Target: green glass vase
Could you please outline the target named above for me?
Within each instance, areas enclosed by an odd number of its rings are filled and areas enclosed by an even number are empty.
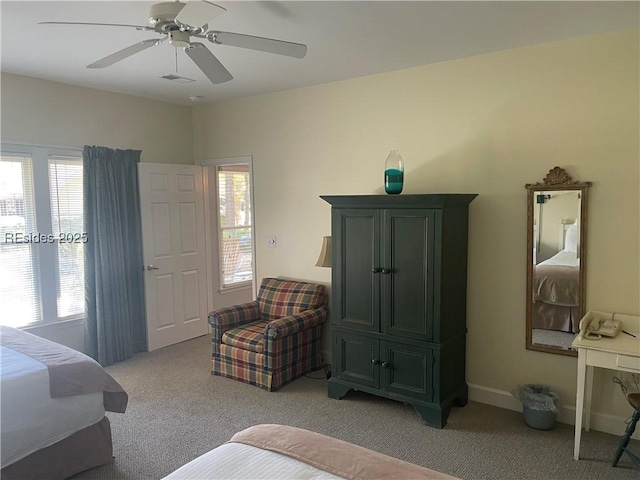
[[[400,194],[403,188],[404,172],[404,162],[398,150],[392,150],[388,156],[385,163],[385,171],[384,175],[385,191],[388,194]]]

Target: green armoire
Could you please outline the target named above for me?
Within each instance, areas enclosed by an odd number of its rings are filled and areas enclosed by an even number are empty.
[[[339,399],[353,389],[411,404],[429,426],[444,428],[452,405],[465,406],[468,400],[468,389],[465,378],[468,209],[476,194],[407,194],[403,195],[320,196],[332,206],[332,291],[331,314],[332,374],[328,384],[328,397]]]

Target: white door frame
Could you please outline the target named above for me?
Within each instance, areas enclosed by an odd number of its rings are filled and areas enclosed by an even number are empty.
[[[255,202],[253,172],[253,161],[252,156],[241,156],[237,157],[227,157],[204,160],[198,163],[204,168],[212,166],[242,164],[248,164],[250,176],[250,200],[252,217],[251,221],[252,229],[251,241],[252,257],[252,298],[257,298],[256,269],[256,255],[255,248],[256,242],[255,223]],[[207,234],[205,241],[206,254],[210,268],[207,269],[208,291],[208,303],[209,311],[215,309],[212,286],[216,284],[213,280],[213,275],[220,272],[214,272],[212,267],[214,258],[218,258],[218,269],[220,268],[218,252],[213,252],[213,244],[211,235]],[[205,228],[206,232],[216,232],[217,238],[219,238],[219,224],[213,225],[211,220],[214,213],[217,219],[217,212],[211,212],[210,202],[205,200]],[[209,186],[209,175],[203,175],[205,199],[210,199],[212,194],[218,190],[213,186]]]

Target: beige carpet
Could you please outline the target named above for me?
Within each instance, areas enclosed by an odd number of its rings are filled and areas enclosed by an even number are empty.
[[[537,431],[526,426],[520,413],[472,402],[463,408],[453,408],[447,426],[441,430],[425,426],[411,406],[354,391],[341,400],[328,399],[325,379],[300,378],[274,394],[242,383],[210,375],[210,339],[202,337],[150,353],[138,354],[132,359],[107,368],[129,393],[129,406],[126,414],[109,414],[112,424],[116,458],[113,464],[79,474],[74,479],[158,479],[205,452],[223,443],[239,430],[259,423],[276,423],[292,425],[335,437],[414,463],[465,479],[640,479],[640,473],[624,456],[618,468],[609,467],[619,437],[592,431],[584,433],[580,461],[573,461],[573,426],[559,424],[551,431]],[[634,441],[631,446],[640,453],[640,445]]]

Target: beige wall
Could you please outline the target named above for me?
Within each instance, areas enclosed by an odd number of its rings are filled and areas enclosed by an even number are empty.
[[[98,145],[113,148],[142,150],[141,160],[148,162],[193,164],[192,150],[191,115],[189,107],[107,92],[27,77],[2,73],[1,78],[1,136],[3,142],[10,142],[62,147],[79,148],[85,145]]]
[[[593,182],[589,208],[587,309],[639,314],[640,260],[638,29],[540,45],[318,86],[194,108],[195,159],[252,155],[254,162],[257,278],[273,275],[330,283],[330,270],[314,267],[323,236],[330,233],[330,207],[317,196],[324,194],[383,194],[383,163],[390,149],[399,149],[405,160],[405,193],[472,192],[480,195],[471,205],[470,220],[467,377],[469,383],[509,392],[519,383],[544,382],[560,392],[563,404],[575,404],[576,358],[525,350],[526,184],[542,180],[548,170],[558,164],[577,180]],[[611,380],[611,374],[596,374],[594,410],[626,417],[629,409]],[[265,235],[277,235],[277,249],[266,248]]]

